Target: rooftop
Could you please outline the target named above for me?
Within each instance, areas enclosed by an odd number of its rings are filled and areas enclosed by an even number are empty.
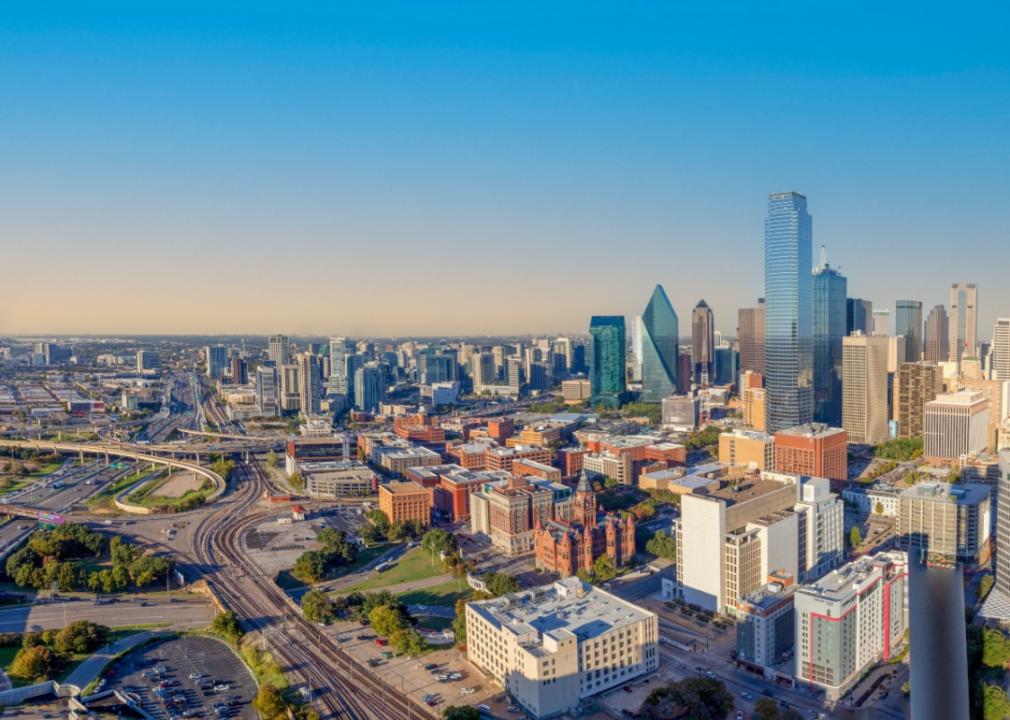
[[[944,482],[922,482],[903,491],[900,496],[910,498],[951,502],[972,505],[990,497],[991,488],[987,485],[971,483],[967,484],[951,484]]]
[[[927,402],[927,406],[944,404],[945,405],[969,406],[986,401],[986,397],[983,393],[976,390],[965,389],[952,393],[946,393],[938,394],[934,400]]]
[[[863,556],[829,573],[818,580],[797,589],[797,594],[813,595],[831,600],[843,600],[859,589],[869,581],[874,581],[880,571],[892,564],[901,567],[907,566],[907,555],[900,551],[887,551],[871,555]]]
[[[396,495],[402,495],[420,493],[428,493],[428,489],[417,483],[408,481],[402,482],[391,482],[380,485],[380,490],[384,489],[388,493]]]
[[[796,426],[778,431],[779,435],[798,436],[810,438],[828,437],[845,432],[844,429],[830,426],[824,423],[807,423],[805,424]]]
[[[728,505],[732,505],[748,501],[771,492],[781,489],[786,484],[778,480],[761,478],[757,479],[746,479],[736,485],[727,486],[711,492],[706,497],[722,500]]]

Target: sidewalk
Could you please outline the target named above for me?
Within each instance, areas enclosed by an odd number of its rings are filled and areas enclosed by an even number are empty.
[[[110,645],[106,645],[78,665],[67,677],[62,684],[70,684],[82,690],[91,682],[97,679],[106,666],[118,655],[143,643],[158,634],[150,631],[143,631],[123,638]]]

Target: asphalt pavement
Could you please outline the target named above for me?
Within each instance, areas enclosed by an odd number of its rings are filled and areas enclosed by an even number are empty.
[[[84,600],[48,603],[43,605],[25,605],[0,608],[0,632],[20,632],[28,630],[59,629],[76,620],[85,619],[111,627],[157,624],[166,624],[177,629],[186,629],[203,626],[211,622],[214,616],[214,610],[209,601],[197,597],[172,603],[167,600],[146,601],[139,599],[96,605],[90,600]]]

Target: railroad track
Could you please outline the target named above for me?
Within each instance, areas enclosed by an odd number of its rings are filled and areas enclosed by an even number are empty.
[[[247,560],[242,551],[241,539],[247,528],[277,513],[268,511],[250,512],[268,482],[264,472],[256,464],[240,466],[246,479],[228,504],[203,518],[194,532],[194,559],[202,565],[205,577],[224,604],[242,617],[249,628],[262,631],[270,641],[271,650],[287,671],[312,691],[312,699],[323,717],[353,720],[413,720],[430,716],[426,710],[375,677],[334,645],[318,626],[302,617],[300,610],[293,600]]]

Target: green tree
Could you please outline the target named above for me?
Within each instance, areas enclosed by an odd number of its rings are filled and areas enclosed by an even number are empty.
[[[409,622],[404,611],[402,609],[389,605],[380,605],[369,612],[368,617],[370,624],[379,636],[388,638],[396,632],[404,629],[409,626]]]
[[[884,513],[884,507],[882,503],[883,502],[878,501],[875,506],[874,510],[876,514],[881,515]]]
[[[108,640],[109,628],[103,625],[99,625],[87,620],[79,620],[71,623],[56,633],[54,640],[55,650],[63,655],[82,654],[90,652],[101,646]]]
[[[983,631],[983,650],[982,657],[983,663],[986,667],[995,668],[1005,668],[1010,659],[1010,641],[1004,633],[999,630],[990,628]]]
[[[518,577],[505,573],[489,572],[481,577],[485,584],[486,591],[494,597],[498,597],[512,593],[518,592],[521,588]]]
[[[458,549],[458,543],[456,537],[451,533],[442,529],[432,529],[423,534],[421,544],[422,548],[429,553],[440,554],[444,553],[449,554],[455,553]]]
[[[753,720],[778,720],[779,716],[779,709],[776,702],[772,698],[760,697],[754,703],[754,711],[752,716]]]
[[[296,560],[291,574],[303,582],[312,583],[318,582],[325,579],[327,566],[326,557],[319,551],[310,550],[301,554]]]
[[[278,464],[278,456],[276,452],[271,449],[267,454],[266,459],[266,463],[268,467],[272,468],[276,468]]]
[[[1010,699],[1005,691],[997,685],[985,684],[983,691],[983,720],[1004,720],[1010,717]]]
[[[474,706],[450,706],[443,711],[442,716],[443,720],[481,720],[481,714]]]
[[[640,716],[646,720],[663,720],[674,717],[686,717],[692,720],[723,720],[734,706],[734,697],[720,680],[705,678],[688,678],[654,690],[648,695],[641,708]]]
[[[425,652],[428,648],[428,644],[424,637],[413,628],[403,628],[395,631],[389,636],[390,645],[399,652],[408,656],[415,657]]]
[[[304,616],[311,621],[329,624],[335,617],[335,612],[333,604],[325,593],[317,590],[311,590],[303,595],[301,599],[301,606]]]
[[[465,616],[466,600],[462,599],[458,599],[455,604],[455,614],[452,625],[456,643],[462,646],[466,641],[466,620]]]
[[[613,489],[617,487],[619,483],[616,479],[609,477],[605,477],[603,483],[603,487],[606,489]]]
[[[849,543],[851,547],[855,548],[859,546],[862,542],[862,538],[861,533],[858,526],[853,526],[850,530],[849,539]]]
[[[8,673],[11,677],[28,682],[49,680],[60,666],[60,658],[49,648],[41,645],[19,649],[13,660]]]
[[[233,644],[237,644],[244,634],[241,624],[236,614],[231,609],[217,614],[212,622],[211,627],[212,632],[224,638]]]
[[[647,542],[645,547],[646,551],[658,557],[669,559],[676,559],[676,543],[675,539],[662,530],[654,532],[652,537]]]
[[[264,683],[260,688],[253,702],[253,706],[260,714],[264,720],[274,720],[287,717],[287,704],[280,689],[274,685],[269,683]]]
[[[990,573],[984,573],[980,579],[976,591],[977,598],[982,601],[988,594],[994,584],[994,576]]]
[[[593,563],[593,572],[595,579],[599,582],[606,582],[616,577],[616,567],[609,555],[603,554]]]

